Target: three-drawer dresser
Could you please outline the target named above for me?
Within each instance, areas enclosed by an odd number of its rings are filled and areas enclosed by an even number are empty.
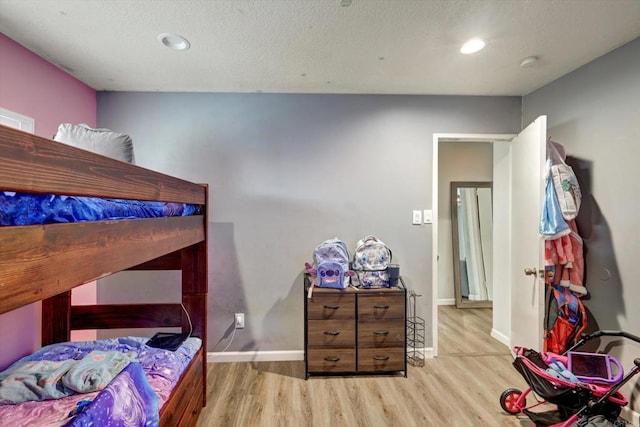
[[[351,287],[343,290],[338,289],[314,287],[310,299],[307,294],[311,285],[310,277],[305,275],[304,311],[305,319],[305,376],[326,374],[350,375],[354,374],[399,373],[407,374],[406,353],[406,289],[402,287],[375,289],[355,289]]]

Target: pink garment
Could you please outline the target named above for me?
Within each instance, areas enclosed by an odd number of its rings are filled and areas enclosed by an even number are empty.
[[[577,228],[575,220],[569,220],[568,224],[571,230],[571,234],[554,239],[545,241],[545,265],[547,273],[546,282],[549,284],[557,284],[567,287],[579,296],[587,295],[587,291],[584,285],[584,270],[583,241],[577,232]]]

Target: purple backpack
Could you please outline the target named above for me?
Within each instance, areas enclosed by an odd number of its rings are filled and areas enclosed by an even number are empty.
[[[349,254],[346,245],[337,238],[333,238],[325,241],[316,247],[313,254],[313,257],[317,275],[316,278],[316,286],[343,289],[348,287],[350,283],[350,277],[346,275],[349,268]]]

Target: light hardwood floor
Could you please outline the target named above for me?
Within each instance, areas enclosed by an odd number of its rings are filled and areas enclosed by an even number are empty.
[[[480,427],[507,426],[533,426],[529,420],[515,417],[504,413],[499,406],[499,397],[503,390],[510,387],[524,388],[527,384],[511,365],[512,358],[506,347],[490,337],[491,309],[457,309],[452,306],[440,306],[439,311],[439,357],[426,360],[424,367],[409,367],[408,376],[316,377],[304,380],[304,362],[216,363],[208,364],[208,404],[200,416],[198,426],[438,426]]]

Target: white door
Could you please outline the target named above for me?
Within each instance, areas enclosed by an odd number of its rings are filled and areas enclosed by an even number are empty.
[[[510,235],[511,245],[510,291],[511,299],[511,345],[542,350],[544,309],[544,279],[537,273],[544,270],[544,243],[538,232],[544,195],[544,174],[546,158],[546,116],[540,116],[517,136],[510,145],[511,159]],[[530,274],[525,274],[525,270],[529,270]]]

